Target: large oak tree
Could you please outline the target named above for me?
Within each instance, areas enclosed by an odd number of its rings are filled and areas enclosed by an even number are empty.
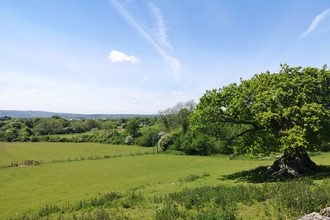
[[[325,65],[323,68],[311,68],[291,67],[285,64],[278,73],[267,72],[258,74],[247,80],[243,80],[238,84],[234,83],[219,89],[214,89],[206,92],[198,104],[191,120],[191,124],[194,129],[215,136],[219,139],[234,142],[235,146],[235,152],[240,154],[267,155],[274,152],[283,152],[283,156],[267,169],[266,173],[279,174],[289,173],[295,175],[316,170],[316,164],[310,160],[307,152],[328,148],[330,137],[330,72]],[[229,126],[236,129],[228,133],[223,130]]]

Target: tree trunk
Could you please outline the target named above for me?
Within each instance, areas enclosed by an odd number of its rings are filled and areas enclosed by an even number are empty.
[[[307,152],[297,149],[295,153],[284,153],[284,155],[273,163],[273,165],[267,168],[265,171],[261,172],[261,173],[281,176],[287,174],[294,176],[298,176],[298,174],[305,174],[312,173],[316,170],[317,166],[310,158],[307,153]]]

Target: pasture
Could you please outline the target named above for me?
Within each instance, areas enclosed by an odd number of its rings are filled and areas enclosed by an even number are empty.
[[[26,214],[38,212],[40,208],[50,204],[61,205],[89,199],[93,197],[107,193],[116,192],[124,194],[129,191],[137,190],[148,198],[153,198],[166,195],[173,192],[178,192],[188,188],[192,189],[197,187],[222,185],[233,186],[237,184],[237,180],[228,178],[221,178],[224,176],[255,168],[259,166],[267,166],[272,163],[272,159],[267,160],[251,160],[247,158],[237,158],[229,161],[228,156],[213,156],[207,157],[164,154],[152,154],[152,148],[143,148],[135,146],[121,146],[90,143],[44,143],[0,143],[0,165],[8,165],[11,161],[34,160],[41,160],[45,163],[40,165],[5,168],[0,168],[0,219],[22,216]],[[134,210],[130,213],[132,219],[140,219],[142,213],[150,219],[156,214],[153,206],[142,211]],[[330,155],[324,153],[311,157],[317,164],[328,165]],[[199,177],[192,181],[188,179],[195,176]]]
[[[37,143],[27,142],[22,143],[20,142],[11,143],[5,142],[0,142],[0,166],[8,165],[12,162],[16,161],[20,163],[24,160],[41,160],[45,163],[55,160],[67,160],[68,158],[73,160],[82,158],[86,159],[89,157],[103,157],[106,155],[112,156],[117,155],[126,155],[139,153],[152,152],[152,149],[148,148],[144,148],[136,146],[118,145],[109,145],[94,143],[71,143],[49,142],[35,142]]]

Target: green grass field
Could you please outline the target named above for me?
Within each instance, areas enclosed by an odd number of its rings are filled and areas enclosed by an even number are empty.
[[[60,205],[66,202],[73,202],[93,197],[108,192],[119,192],[124,193],[129,190],[138,189],[144,194],[150,197],[167,194],[176,191],[199,186],[235,185],[236,181],[232,179],[222,179],[223,175],[227,175],[261,166],[271,165],[272,160],[257,160],[241,159],[229,160],[227,156],[202,157],[198,156],[183,156],[164,154],[150,154],[152,148],[143,148],[135,146],[120,146],[90,143],[0,143],[0,165],[5,165],[14,160],[18,161],[25,160],[43,160],[44,164],[40,165],[5,168],[0,168],[0,219],[4,219],[38,211],[39,208],[49,204],[56,204]],[[328,165],[330,155],[322,153],[311,158],[318,164]],[[182,181],[191,174],[202,175],[207,172],[207,175],[194,181]],[[66,160],[68,158],[77,158],[77,161]],[[52,162],[53,158],[62,162]],[[95,155],[101,156],[95,160]],[[103,157],[108,154],[110,158]],[[84,160],[78,159],[82,157],[86,158]],[[93,156],[92,160],[87,158]]]
[[[22,142],[14,143],[0,142],[0,166],[4,166],[16,161],[20,163],[24,160],[41,160],[45,163],[54,160],[65,160],[69,158],[72,159],[84,157],[85,158],[98,156],[100,157],[104,157],[104,155],[108,155],[112,156],[117,154],[126,155],[147,152],[152,152],[152,149],[148,148],[144,148],[136,146],[118,145],[110,145],[94,143],[75,143],[43,142],[38,142],[34,143],[30,142]]]

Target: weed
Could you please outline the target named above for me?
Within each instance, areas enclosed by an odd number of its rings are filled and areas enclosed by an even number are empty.
[[[207,172],[205,172],[201,175],[203,176],[201,176],[197,174],[188,174],[190,175],[184,178],[185,179],[180,178],[179,181],[181,182],[185,181],[183,182],[191,182],[197,180],[197,179],[210,176],[211,175]]]

